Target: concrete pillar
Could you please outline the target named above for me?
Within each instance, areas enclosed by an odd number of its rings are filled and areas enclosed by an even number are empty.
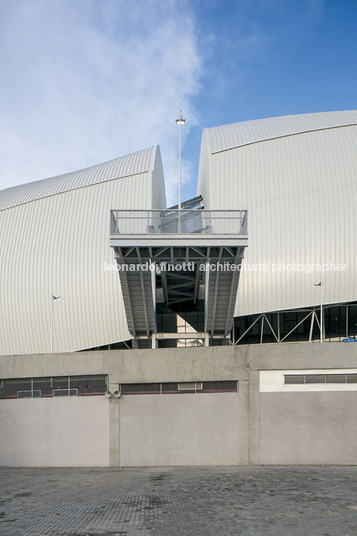
[[[248,380],[240,379],[238,383],[238,424],[237,422],[238,430],[239,445],[238,460],[238,465],[249,465],[249,384]]]
[[[111,398],[108,400],[109,406],[109,463],[110,467],[116,467],[120,466],[120,404],[120,399],[116,398]]]
[[[260,465],[260,438],[259,434],[260,422],[260,408],[259,401],[260,397],[259,390],[259,371],[255,370],[250,370],[249,375],[248,390],[249,388],[249,407],[247,415],[249,430],[249,459],[248,463],[251,465]]]

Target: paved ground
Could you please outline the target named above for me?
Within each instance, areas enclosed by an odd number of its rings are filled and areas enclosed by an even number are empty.
[[[131,536],[209,536],[242,535],[283,536],[357,535],[357,468],[317,467],[216,467],[210,468],[127,469],[0,469],[0,536],[7,536],[113,535]]]

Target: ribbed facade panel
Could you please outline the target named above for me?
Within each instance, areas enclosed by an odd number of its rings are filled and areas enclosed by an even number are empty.
[[[34,182],[7,189],[0,192],[0,210],[8,208],[67,191],[89,186],[110,180],[129,176],[153,170],[157,147],[152,147],[135,153],[101,164],[88,168],[47,179]]]
[[[144,166],[140,155],[136,158],[137,169],[132,162],[136,160],[131,154],[131,167],[121,167],[121,174],[133,173],[125,178],[114,179],[117,169],[106,170],[106,182],[99,165],[96,178],[89,170],[86,184],[60,193],[54,179],[48,179],[52,183],[50,191],[43,186],[42,193],[52,191],[51,195],[30,202],[31,191],[27,198],[27,202],[0,212],[1,249],[0,254],[0,354],[46,353],[50,351],[51,341],[51,321],[52,293],[64,298],[53,302],[54,320],[54,352],[66,352],[105,345],[130,338],[127,325],[118,272],[104,270],[104,264],[115,264],[113,251],[109,244],[110,209],[150,209],[154,190],[164,199],[162,170],[159,152],[153,148],[146,152],[146,161]],[[78,184],[73,177],[71,185]],[[143,168],[147,169],[143,172],[136,172]],[[153,170],[155,161],[158,168]],[[60,178],[62,187],[66,187]],[[158,183],[153,186],[153,179]]]
[[[250,121],[214,127],[206,130],[208,134],[207,140],[208,144],[207,148],[209,153],[225,150],[278,137],[294,135],[305,132],[331,128],[338,128],[353,125],[357,125],[357,111],[338,111],[336,112],[330,112],[277,117]]]
[[[248,209],[248,223],[249,245],[245,253],[245,263],[252,271],[242,271],[235,314],[240,315],[318,305],[320,301],[320,289],[313,285],[323,279],[324,303],[334,303],[357,300],[357,260],[354,246],[357,238],[357,227],[355,219],[355,207],[357,200],[357,120],[357,112],[338,112],[262,120],[262,126],[255,120],[249,127],[243,123],[243,132],[249,132],[250,139],[259,140],[270,131],[271,139],[227,150],[234,141],[243,139],[239,124],[219,128],[221,137],[217,138],[217,129],[207,129],[203,136],[199,184],[199,193],[203,194],[205,207],[213,209]],[[317,271],[272,271],[281,265],[347,264],[346,271],[330,271],[323,274]],[[301,133],[294,136],[294,129]],[[340,127],[340,123],[352,125]],[[261,265],[261,271],[253,265]]]

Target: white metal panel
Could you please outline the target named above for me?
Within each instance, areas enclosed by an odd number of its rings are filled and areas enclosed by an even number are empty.
[[[328,112],[277,117],[249,121],[219,126],[208,129],[208,152],[213,153],[248,144],[284,136],[294,135],[305,132],[331,128],[335,128],[352,125],[357,125],[357,111],[338,111],[336,112]]]
[[[56,294],[65,299],[53,302],[54,314],[54,352],[67,352],[109,344],[130,338],[127,326],[118,273],[104,270],[104,263],[115,264],[113,251],[109,244],[110,210],[114,208],[151,209],[152,190],[159,191],[160,186],[152,186],[153,175],[162,187],[160,155],[157,157],[158,169],[153,173],[150,165],[147,172],[114,180],[101,181],[93,175],[91,187],[82,187],[38,199],[0,212],[1,247],[0,252],[0,354],[46,353],[50,351],[51,315],[51,295]],[[149,150],[151,162],[155,163],[156,147]],[[50,179],[53,192],[57,190],[54,180]],[[160,199],[165,198],[162,192]]]
[[[152,182],[152,192],[151,209],[159,209],[166,208],[166,194],[163,169],[160,149],[158,145],[156,152],[154,163],[152,167],[153,171]]]
[[[51,178],[25,184],[3,190],[0,193],[0,210],[4,209],[61,193],[115,179],[131,176],[140,173],[148,172],[153,170],[158,147],[151,147],[126,156],[115,159],[111,161],[84,169]]]
[[[334,303],[357,300],[357,273],[355,245],[357,237],[355,215],[355,207],[357,200],[357,111],[351,111],[262,120],[261,128],[255,120],[251,128],[244,123],[242,130],[259,140],[269,132],[272,138],[224,151],[223,149],[233,142],[233,130],[237,131],[235,141],[242,140],[239,124],[220,128],[220,146],[215,129],[206,129],[202,143],[201,163],[206,157],[207,162],[200,167],[199,192],[203,194],[205,209],[248,209],[248,223],[249,245],[245,253],[245,263],[253,269],[255,264],[262,264],[261,270],[242,272],[235,314],[240,315],[317,305],[320,301],[320,289],[313,285],[322,278],[324,282],[324,303]],[[346,271],[322,273],[301,271],[271,271],[275,264],[322,264],[347,264]],[[290,124],[289,136],[283,127]],[[294,136],[293,128],[300,133]],[[226,140],[223,129],[227,129]],[[216,152],[207,154],[213,148]]]

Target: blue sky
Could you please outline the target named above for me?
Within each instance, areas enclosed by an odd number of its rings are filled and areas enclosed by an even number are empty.
[[[0,149],[1,153],[0,189],[86,167],[156,144],[161,146],[169,201],[170,205],[177,201],[178,132],[175,120],[181,107],[187,122],[183,130],[183,199],[195,196],[201,134],[204,127],[274,116],[356,108],[357,0],[128,0],[0,0],[0,55],[2,68]]]

